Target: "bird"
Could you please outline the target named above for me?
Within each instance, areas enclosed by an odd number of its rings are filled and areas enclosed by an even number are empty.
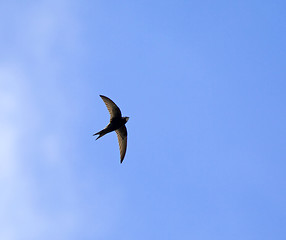
[[[122,163],[126,153],[127,145],[127,130],[125,125],[129,119],[129,117],[123,117],[119,108],[111,99],[105,96],[101,95],[98,95],[101,97],[105,104],[109,112],[110,116],[110,121],[108,125],[102,130],[92,135],[94,136],[99,135],[96,139],[96,140],[100,138],[106,134],[114,131],[116,132],[118,140],[120,152],[120,163]]]

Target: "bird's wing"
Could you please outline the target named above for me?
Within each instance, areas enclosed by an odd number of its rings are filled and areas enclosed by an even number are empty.
[[[104,102],[110,114],[110,119],[115,118],[121,118],[121,112],[119,108],[112,100],[105,96],[101,95],[100,96]]]
[[[126,152],[127,146],[127,130],[124,124],[123,126],[116,130],[116,132],[118,140],[120,151],[120,155],[121,163],[122,163]]]

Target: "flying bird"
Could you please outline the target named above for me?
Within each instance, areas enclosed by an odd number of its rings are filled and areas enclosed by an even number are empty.
[[[120,151],[120,162],[122,163],[125,156],[126,151],[127,147],[127,130],[125,125],[129,119],[129,117],[123,117],[119,108],[112,100],[105,96],[101,95],[100,96],[104,102],[109,112],[110,116],[110,121],[108,125],[102,130],[94,134],[95,137],[95,135],[99,135],[96,139],[96,140],[100,138],[106,134],[110,132],[115,131],[117,135]]]

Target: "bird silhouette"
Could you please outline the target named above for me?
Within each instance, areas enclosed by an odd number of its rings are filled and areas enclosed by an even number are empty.
[[[102,130],[94,134],[95,137],[95,135],[99,135],[96,139],[96,140],[100,138],[106,134],[110,132],[115,131],[117,135],[120,151],[120,163],[122,163],[126,153],[127,145],[127,130],[125,125],[129,119],[129,117],[123,117],[119,108],[112,100],[105,96],[101,95],[100,96],[104,102],[109,112],[110,116],[110,121],[108,125]]]

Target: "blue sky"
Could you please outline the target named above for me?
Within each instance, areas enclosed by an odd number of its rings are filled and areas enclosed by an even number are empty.
[[[194,239],[199,240],[246,239],[269,239],[284,240],[286,236],[286,176],[286,124],[286,75],[285,64],[286,60],[285,1],[277,1],[78,1],[1,1],[0,6],[1,51],[0,66],[0,190],[0,240],[56,239],[108,239]],[[127,155],[121,165],[116,134],[111,133],[96,141],[92,135],[107,125],[110,115],[98,94],[107,95],[118,104],[125,116],[129,116]]]

